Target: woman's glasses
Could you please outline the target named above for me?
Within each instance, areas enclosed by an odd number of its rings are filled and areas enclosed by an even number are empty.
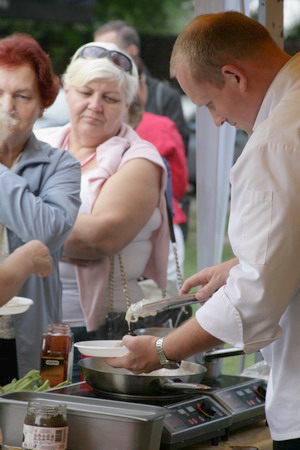
[[[86,46],[77,55],[76,59],[80,57],[83,58],[88,59],[107,58],[115,64],[119,68],[132,75],[132,63],[129,57],[122,53],[114,50],[109,50],[99,46]]]

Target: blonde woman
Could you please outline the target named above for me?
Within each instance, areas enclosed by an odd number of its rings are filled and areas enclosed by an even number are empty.
[[[63,285],[63,320],[71,325],[76,341],[108,336],[105,322],[108,312],[115,312],[109,337],[121,337],[128,331],[123,316],[130,302],[141,300],[143,295],[137,280],[142,276],[154,279],[161,288],[165,288],[169,242],[169,236],[164,195],[166,183],[166,173],[163,161],[155,147],[140,138],[131,127],[125,124],[128,107],[136,95],[138,84],[137,70],[133,61],[114,44],[94,42],[78,48],[64,74],[64,88],[69,111],[70,123],[63,127],[36,130],[36,134],[40,139],[69,151],[82,165],[81,192],[82,206],[73,230],[64,247],[64,261],[60,263],[61,278]]]

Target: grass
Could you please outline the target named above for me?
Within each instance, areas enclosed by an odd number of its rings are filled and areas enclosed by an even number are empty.
[[[189,216],[189,221],[187,237],[185,245],[185,253],[184,276],[185,279],[194,274],[197,270],[197,248],[196,241],[197,243],[196,232],[196,215],[195,198],[191,197]]]
[[[194,274],[197,270],[197,247],[196,224],[196,206],[195,197],[191,196],[190,208],[189,215],[189,223],[186,244],[185,248],[185,252],[184,277],[185,279]],[[233,257],[233,255],[231,247],[226,235],[222,256],[222,261],[228,260]]]
[[[195,198],[191,197],[189,216],[189,225],[186,242],[185,253],[184,276],[185,279],[197,272],[197,254],[196,221],[196,205]],[[223,358],[222,369],[223,374],[236,374],[240,372],[240,365],[241,357],[234,356],[236,357],[229,357]],[[228,241],[227,236],[225,236],[223,251],[222,256],[222,261],[230,259],[233,255],[231,247]],[[255,363],[255,358],[254,353],[250,355],[246,355],[244,363],[244,367],[247,367]],[[225,347],[229,347],[226,344]]]

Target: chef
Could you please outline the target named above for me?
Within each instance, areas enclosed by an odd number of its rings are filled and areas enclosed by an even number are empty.
[[[204,351],[224,342],[250,353],[260,350],[271,369],[266,398],[266,414],[275,449],[300,449],[300,354],[300,266],[299,262],[300,246],[300,55],[290,57],[277,46],[266,29],[256,21],[238,12],[229,12],[197,16],[176,39],[171,58],[171,75],[176,77],[183,90],[196,105],[207,108],[218,127],[226,122],[248,133],[249,139],[241,155],[231,170],[231,207],[229,227],[229,237],[236,259],[203,270],[184,282],[181,293],[186,293],[194,286],[200,286],[197,296],[198,300],[211,296],[210,300],[198,310],[195,316],[162,340],[152,336],[133,337],[125,336],[122,340],[129,350],[126,356],[108,360],[112,366],[128,368],[136,373],[149,372],[173,361],[181,360],[195,353]]]

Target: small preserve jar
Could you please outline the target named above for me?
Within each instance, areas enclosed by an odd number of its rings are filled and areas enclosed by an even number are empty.
[[[48,327],[47,332],[43,334],[41,358],[41,377],[43,382],[48,379],[51,387],[53,387],[62,382],[67,380],[71,381],[72,377],[73,359],[73,334],[68,324],[59,323],[57,324],[49,324]]]
[[[28,404],[27,413],[24,421],[23,430],[23,436],[22,449],[53,450],[67,450],[67,443],[68,431],[66,405],[64,404],[58,404],[43,402],[31,402]]]

